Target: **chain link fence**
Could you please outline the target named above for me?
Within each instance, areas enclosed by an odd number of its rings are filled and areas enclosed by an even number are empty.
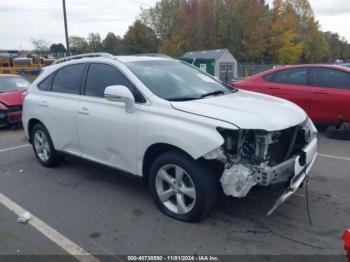
[[[274,66],[275,65],[270,65],[262,64],[264,65],[248,64],[238,64],[238,77],[241,78],[245,78],[259,73],[273,68]]]

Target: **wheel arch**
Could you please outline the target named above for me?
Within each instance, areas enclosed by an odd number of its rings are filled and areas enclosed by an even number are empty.
[[[148,181],[149,170],[150,170],[152,164],[157,157],[167,152],[176,151],[184,154],[189,157],[193,159],[193,158],[189,153],[182,149],[174,145],[173,145],[166,143],[156,143],[151,145],[150,145],[145,152],[142,163],[142,175],[145,182],[147,183]]]
[[[43,124],[41,125],[45,126],[41,121],[35,118],[33,118],[29,120],[28,123],[27,127],[28,133],[29,142],[32,143],[32,141],[30,140],[32,140],[31,136],[32,132],[33,129],[36,124]]]

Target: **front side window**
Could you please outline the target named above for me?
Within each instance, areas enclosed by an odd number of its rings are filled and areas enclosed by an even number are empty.
[[[130,91],[134,94],[135,100],[137,102],[142,103],[146,102],[145,98],[141,94],[127,78],[116,68],[110,65],[102,64],[91,64],[89,68],[87,77],[86,81],[85,94],[87,96],[99,97],[103,98],[104,94],[105,88],[112,85],[122,85],[128,87]]]
[[[12,92],[23,88],[28,88],[30,85],[30,83],[26,80],[21,77],[15,76],[2,76],[4,77],[0,77],[0,93],[8,92]]]
[[[350,89],[350,74],[339,70],[328,68],[313,68],[310,73],[310,77],[311,83],[314,86],[320,87],[337,88],[343,88]]]
[[[307,83],[308,73],[308,69],[304,68],[302,69],[288,69],[275,72],[264,77],[264,79],[271,82],[282,83],[291,84],[302,85],[306,85]]]
[[[214,92],[218,94],[235,91],[233,89],[228,87],[211,77],[201,72],[200,70],[178,61],[168,60],[153,60],[151,61],[143,61],[129,62],[125,63],[128,68],[150,89],[150,91],[159,97],[168,100],[182,100],[201,99],[203,96],[208,95]]]
[[[56,92],[72,94],[80,94],[80,90],[82,82],[82,78],[85,66],[85,64],[75,64],[73,65],[65,66],[58,71],[55,76],[52,85],[52,91]]]

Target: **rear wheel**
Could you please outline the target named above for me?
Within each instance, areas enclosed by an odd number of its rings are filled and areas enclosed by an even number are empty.
[[[48,167],[53,167],[58,165],[63,161],[64,157],[57,152],[54,148],[51,138],[48,131],[47,130],[42,124],[36,124],[33,128],[31,138],[32,143],[35,155],[38,160],[43,166]]]
[[[196,161],[185,155],[179,152],[170,152],[162,155],[155,160],[151,167],[149,177],[149,185],[153,197],[160,210],[171,217],[180,220],[190,222],[199,221],[207,215],[216,202],[217,196],[217,190],[216,183],[212,174],[204,161]]]

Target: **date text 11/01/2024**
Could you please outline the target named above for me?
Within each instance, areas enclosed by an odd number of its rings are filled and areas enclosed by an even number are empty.
[[[219,261],[219,258],[216,256],[210,256],[206,255],[194,256],[193,255],[189,256],[181,256],[177,255],[171,256],[167,255],[167,256],[156,255],[158,256],[128,256],[127,259],[129,261]]]

